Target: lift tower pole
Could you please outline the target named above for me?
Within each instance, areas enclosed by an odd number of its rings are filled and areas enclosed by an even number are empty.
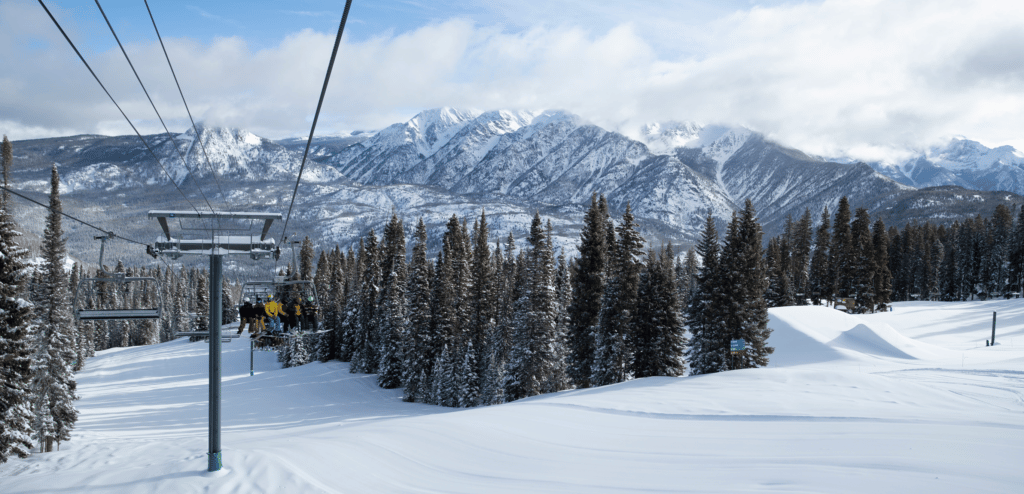
[[[221,436],[221,329],[223,308],[222,303],[222,265],[223,255],[210,254],[210,282],[209,327],[210,331],[209,346],[209,438],[208,471],[219,471],[222,466]]]
[[[222,313],[223,256],[228,255],[247,255],[254,259],[270,259],[276,248],[274,240],[265,238],[273,220],[283,218],[279,213],[214,212],[203,213],[184,211],[149,211],[148,217],[158,219],[164,235],[156,240],[152,250],[157,254],[177,259],[185,255],[207,255],[210,259],[209,332],[179,332],[177,336],[206,336],[209,341],[209,414],[208,471],[219,471],[223,465],[221,441],[221,375]],[[181,221],[200,220],[215,220],[216,227],[208,229],[210,237],[198,239],[180,239],[171,237],[169,219]],[[217,232],[242,229],[222,226],[222,221],[236,223],[263,219],[262,233],[258,236],[252,235],[218,236]]]

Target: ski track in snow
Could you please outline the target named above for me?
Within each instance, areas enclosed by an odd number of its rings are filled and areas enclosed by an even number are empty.
[[[454,409],[402,402],[402,390],[381,390],[372,375],[350,374],[346,362],[314,363],[282,370],[271,352],[255,352],[255,377],[248,376],[249,354],[245,338],[223,345],[223,471],[206,473],[207,425],[207,345],[181,339],[160,345],[100,351],[79,375],[80,419],[72,439],[55,452],[0,464],[0,493],[219,492],[1014,492],[1020,489],[1019,463],[1024,453],[1024,303],[1018,300],[950,303],[896,303],[894,312],[854,316],[823,307],[789,307],[770,310],[774,354],[769,367],[682,378],[647,378],[600,388],[565,391],[492,407]],[[998,311],[997,347],[983,346],[991,334],[991,311]]]

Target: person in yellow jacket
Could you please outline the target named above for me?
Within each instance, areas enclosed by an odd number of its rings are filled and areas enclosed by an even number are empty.
[[[265,305],[265,312],[274,331],[280,333],[282,329],[280,317],[281,305],[273,299],[273,295],[268,295],[268,301]]]

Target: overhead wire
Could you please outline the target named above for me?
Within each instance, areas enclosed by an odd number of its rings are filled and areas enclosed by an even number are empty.
[[[94,1],[109,28],[113,36],[152,107],[165,131],[168,138],[176,153],[195,184],[201,196],[213,213],[215,211],[202,189],[195,174],[189,166],[155,105],[124,47],[102,7],[99,0]]]
[[[199,143],[207,164],[213,176],[216,185],[226,206],[227,206],[227,197],[220,185],[218,175],[210,160],[199,131],[191,113],[182,89],[179,82],[158,28],[154,17],[148,4],[148,0],[144,0],[147,10],[152,22],[155,31],[173,77],[191,123],[192,127],[196,134],[196,139]]]
[[[286,240],[287,229],[297,192],[313,137],[315,129],[325,96],[331,74],[351,5],[352,0],[347,0],[341,20],[327,71],[310,131],[298,174],[291,201],[282,231],[280,244],[283,244]]]
[[[147,149],[181,195],[197,214],[201,214],[195,206],[188,198],[178,185],[159,159],[148,143],[124,112],[80,52],[42,0],[37,0],[40,4],[80,59],[110,99],[114,104]]]

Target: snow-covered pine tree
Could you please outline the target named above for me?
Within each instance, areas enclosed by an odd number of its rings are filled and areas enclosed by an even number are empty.
[[[685,320],[685,314],[696,289],[696,278],[699,273],[700,267],[695,250],[692,246],[686,253],[685,260],[677,264],[676,269],[676,281],[679,292],[679,301],[680,309],[683,314],[683,320]]]
[[[340,358],[340,347],[347,297],[346,284],[345,258],[337,245],[327,257],[327,272],[325,282],[329,288],[320,295],[322,329],[326,331],[318,341],[320,345],[324,346],[323,353],[317,358],[323,361]]]
[[[435,360],[433,328],[431,321],[431,277],[426,253],[427,231],[422,216],[418,221],[414,234],[411,262],[409,268],[408,293],[408,321],[403,344],[403,380],[405,384],[404,401],[416,401],[427,395],[426,391],[431,388],[430,374]]]
[[[806,305],[809,297],[809,264],[811,259],[812,235],[812,220],[810,210],[806,209],[801,218],[794,226],[790,242],[792,249],[789,268],[796,305]]]
[[[888,266],[889,262],[888,247],[889,239],[883,219],[879,218],[874,224],[872,234],[873,253],[876,269],[873,291],[874,291],[876,308],[881,311],[885,311],[891,302],[892,282],[892,277]]]
[[[600,207],[596,193],[591,196],[591,205],[585,216],[578,247],[580,254],[577,263],[576,275],[572,279],[572,303],[568,310],[569,321],[568,348],[568,374],[577,388],[590,388],[590,378],[594,356],[594,342],[593,337],[597,330],[606,280],[606,271],[609,253],[608,236],[605,230],[608,220]]]
[[[728,352],[730,339],[743,339],[746,343],[746,350],[738,355],[730,355],[727,360],[729,370],[766,366],[768,362],[768,356],[775,350],[766,344],[771,331],[767,326],[768,321],[767,304],[764,297],[767,286],[767,276],[762,249],[762,233],[752,202],[748,199],[743,210],[730,226],[722,256],[721,263],[723,268],[722,295],[727,298],[721,307],[726,307],[724,323],[726,339],[721,343]]]
[[[832,297],[832,284],[829,277],[831,270],[829,255],[832,243],[831,236],[830,216],[827,206],[823,210],[820,224],[816,232],[814,249],[811,258],[808,276],[808,293],[814,305],[819,305],[823,299],[831,301]]]
[[[829,253],[830,276],[835,297],[848,297],[854,294],[855,290],[852,279],[852,271],[855,262],[854,258],[853,239],[850,226],[851,218],[850,204],[844,195],[840,200],[836,213],[833,226],[832,243]]]
[[[632,367],[634,377],[668,376],[673,377],[685,375],[685,363],[684,356],[686,349],[685,331],[680,318],[673,266],[674,254],[670,245],[657,253],[652,249],[648,251],[639,284],[635,321],[635,351]]]
[[[493,261],[492,291],[495,301],[495,321],[488,336],[487,370],[482,378],[482,403],[488,405],[505,403],[505,374],[509,350],[513,308],[512,309],[513,287],[516,266],[514,257],[507,254],[515,251],[514,239],[510,233],[507,238],[507,251],[503,256],[500,240],[496,240]]]
[[[545,394],[573,388],[573,384],[568,374],[567,358],[568,354],[568,308],[571,303],[571,276],[564,252],[560,252],[556,262],[553,282],[556,308],[554,341],[552,345],[553,351],[552,361],[553,366],[542,390]],[[547,221],[547,241],[549,245],[549,249],[553,249],[552,243],[553,235],[551,221]]]
[[[344,362],[349,362],[354,358],[355,348],[355,335],[358,330],[363,287],[362,282],[362,275],[365,263],[365,252],[364,240],[360,239],[358,256],[350,247],[346,264],[349,268],[346,272],[346,297],[344,309],[340,311],[342,317],[338,341],[337,339],[339,359]],[[350,367],[350,371],[354,373],[360,371],[355,368],[353,363]]]
[[[644,240],[636,228],[630,205],[628,203],[619,226],[616,230],[618,240],[612,252],[609,268],[609,279],[605,292],[597,335],[595,339],[595,355],[591,378],[591,385],[598,386],[622,382],[630,378],[631,362],[633,355],[635,324],[632,319],[635,314],[640,273],[642,262],[641,258]]]
[[[299,268],[298,273],[301,280],[313,280],[313,262],[314,252],[311,240],[306,236],[303,241],[300,249],[299,260]]]
[[[40,289],[43,295],[42,304],[36,308],[37,324],[35,331],[35,346],[32,365],[32,388],[35,438],[40,442],[40,451],[51,452],[54,442],[67,441],[78,417],[78,413],[74,406],[76,383],[73,371],[73,362],[76,357],[74,350],[74,325],[71,312],[67,276],[63,268],[67,252],[61,222],[62,205],[59,196],[59,175],[55,164],[51,170],[50,210],[47,215],[42,248],[43,261],[40,274]]]
[[[716,299],[722,277],[719,238],[714,218],[709,213],[695,253],[703,260],[703,264],[696,277],[695,288],[687,309],[686,323],[691,334],[690,345],[688,353],[692,375],[720,372],[726,368],[725,355],[721,346],[722,336],[723,315]]]
[[[376,344],[379,339],[377,333],[379,329],[376,319],[377,310],[381,286],[380,264],[379,260],[380,254],[375,232],[371,229],[370,233],[361,241],[360,264],[363,270],[361,275],[357,317],[352,328],[352,336],[349,342],[352,349],[352,363],[351,368],[353,372],[376,373],[379,362],[378,348]]]
[[[479,405],[479,384],[477,378],[476,352],[473,347],[473,342],[472,338],[465,338],[461,344],[464,348],[458,352],[462,356],[461,361],[452,364],[455,369],[454,376],[455,395],[454,399],[455,403],[452,406],[467,408],[473,407]]]
[[[453,407],[458,406],[457,393],[457,381],[455,377],[455,365],[452,359],[452,355],[446,342],[439,353],[432,370],[432,378],[431,382],[432,388],[431,397],[429,403],[442,406]]]
[[[30,454],[32,429],[31,358],[30,321],[32,317],[32,304],[23,297],[27,272],[25,260],[28,250],[18,245],[17,239],[21,234],[10,212],[9,195],[5,190],[0,196],[0,465],[12,457],[24,458]],[[6,186],[13,155],[11,143],[5,135],[2,142],[2,155],[3,179]]]
[[[289,352],[287,358],[288,363],[285,367],[295,367],[307,364],[312,360],[309,350],[306,343],[306,333],[300,332],[291,336],[288,341]]]
[[[851,270],[852,293],[857,300],[857,305],[873,312],[875,306],[874,279],[877,269],[875,259],[874,244],[870,229],[871,221],[868,211],[864,208],[856,208],[855,218],[851,226],[851,234],[852,242],[851,247],[853,263]]]
[[[385,226],[384,235],[382,275],[383,292],[381,297],[379,321],[382,338],[377,382],[382,388],[391,389],[402,385],[404,364],[403,347],[408,320],[406,295],[407,291],[407,275],[405,233],[402,222],[393,211],[391,221]]]
[[[789,273],[783,259],[782,239],[778,236],[769,240],[766,255],[767,272],[769,277],[768,288],[765,297],[769,307],[778,307],[794,305],[795,303],[790,282]]]
[[[225,325],[239,321],[237,317],[238,313],[227,279],[223,279],[222,282],[221,292],[222,324]]]
[[[482,210],[480,217],[474,224],[471,240],[473,244],[471,256],[470,273],[471,279],[468,295],[469,322],[467,330],[469,339],[472,343],[471,350],[475,353],[471,358],[475,365],[472,370],[474,378],[472,385],[479,400],[483,398],[484,378],[488,371],[490,350],[488,348],[496,317],[496,298],[492,291],[494,287],[493,279],[494,275],[489,243],[489,228],[486,216],[486,212]]]

